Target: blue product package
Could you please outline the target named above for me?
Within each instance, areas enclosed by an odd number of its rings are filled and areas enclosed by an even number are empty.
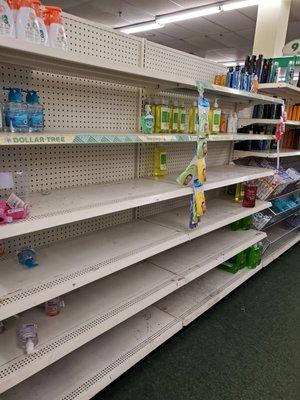
[[[18,252],[17,254],[20,265],[21,264],[28,268],[32,268],[37,266],[38,264],[36,258],[36,254],[34,250],[29,248],[27,248]]]

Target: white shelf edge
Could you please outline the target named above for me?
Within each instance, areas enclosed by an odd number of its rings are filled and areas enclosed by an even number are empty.
[[[273,152],[264,151],[264,150],[260,151],[256,151],[252,150],[248,151],[240,150],[235,150],[234,153],[234,159],[255,156],[253,157],[272,158],[274,159],[277,158],[277,153],[275,149]],[[279,157],[291,157],[300,156],[300,150],[286,149],[281,149],[279,152]]]

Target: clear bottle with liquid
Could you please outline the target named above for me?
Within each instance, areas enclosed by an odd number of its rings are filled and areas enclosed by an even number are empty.
[[[169,104],[167,100],[163,99],[160,103],[156,105],[156,122],[157,120],[156,131],[158,133],[169,133],[169,121],[170,117],[169,110]]]
[[[169,132],[172,133],[178,133],[178,125],[179,111],[178,104],[179,103],[175,102],[170,106],[170,127]]]
[[[213,134],[220,133],[221,112],[221,110],[218,105],[217,99],[215,99],[213,106],[210,110],[209,115],[209,132]]]
[[[189,110],[189,134],[197,134],[198,130],[199,119],[198,118],[198,105],[197,101],[195,101]]]
[[[155,147],[154,156],[154,175],[157,176],[163,176],[167,175],[167,155],[166,148],[161,146],[157,146]]]
[[[13,133],[25,133],[29,132],[28,111],[27,104],[22,101],[22,93],[21,89],[15,88],[4,88],[9,91],[8,98],[8,102],[6,102],[3,109],[4,117],[4,127],[6,131]]]
[[[27,91],[26,99],[28,110],[29,128],[29,132],[42,132],[44,129],[44,108],[39,102],[39,97],[36,91],[32,90],[33,91]]]
[[[186,133],[187,129],[187,116],[186,109],[184,104],[181,104],[178,109],[178,133]]]
[[[0,0],[0,36],[11,37],[15,37],[15,25],[12,11],[8,3],[4,0]]]
[[[141,129],[143,133],[148,134],[152,134],[154,129],[154,118],[152,114],[152,108],[150,104],[148,103],[146,104],[145,105],[145,110],[143,115],[141,119]]]
[[[34,9],[32,0],[20,0],[20,7],[17,16],[16,28],[16,32],[17,38],[30,42],[40,44],[41,40],[39,26],[36,14]]]
[[[24,349],[26,354],[32,354],[34,351],[34,349],[38,342],[38,329],[36,324],[32,323],[28,324],[23,324],[20,329],[19,332],[19,339],[21,347]]]

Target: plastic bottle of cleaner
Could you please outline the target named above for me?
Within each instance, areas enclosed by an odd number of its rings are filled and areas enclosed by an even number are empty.
[[[189,110],[189,134],[197,134],[198,128],[199,119],[198,116],[198,104],[195,100]]]
[[[156,148],[155,146],[154,159],[154,175],[157,176],[165,176],[167,173],[167,156],[166,149],[163,147],[157,146]]]
[[[261,262],[263,251],[263,244],[260,242],[255,244],[246,250],[247,258],[247,268],[252,269],[256,268]]]
[[[21,89],[15,88],[3,88],[9,91],[8,98],[8,102],[5,103],[4,108],[4,114],[5,130],[14,133],[21,133],[25,132],[25,133],[29,131],[28,114],[28,108],[26,104],[22,100],[22,94]]]
[[[179,106],[178,113],[178,132],[181,133],[185,133],[186,131],[186,124],[187,120],[186,109],[184,104],[182,104]]]
[[[33,324],[23,324],[20,329],[19,332],[19,338],[21,346],[24,350],[25,350],[26,354],[31,354],[34,352],[34,348],[37,344],[38,342],[37,325],[32,323]]]
[[[15,37],[15,27],[12,10],[11,9],[8,3],[4,0],[0,0],[0,36],[13,37]]]
[[[220,132],[221,112],[221,110],[218,105],[218,99],[216,98],[213,106],[210,110],[209,115],[209,125],[210,133],[214,134]]]
[[[49,14],[49,42],[51,47],[55,48],[59,48],[65,51],[69,50],[68,49],[68,44],[64,26],[64,23],[61,15],[62,9],[58,7],[46,6],[46,9]]]
[[[233,67],[229,67],[226,77],[226,79],[225,86],[228,87],[232,87],[233,70]]]
[[[17,38],[31,42],[40,44],[41,42],[39,27],[38,21],[36,15],[33,5],[32,0],[20,0],[20,7],[17,16],[16,30]]]
[[[13,17],[13,19],[16,27],[17,20],[17,17],[20,6],[20,0],[7,0],[8,3],[10,7]]]
[[[30,132],[42,132],[44,128],[44,110],[43,106],[39,103],[39,97],[36,91],[32,90],[31,91],[27,90],[26,100],[28,109],[29,131]]]
[[[145,105],[145,110],[141,120],[141,129],[143,133],[147,134],[151,134],[153,133],[154,123],[154,118],[152,114],[152,111],[151,106],[149,103]]]
[[[156,109],[157,133],[169,133],[169,108],[168,101],[163,99],[160,103],[161,104],[157,104]]]
[[[179,114],[178,103],[176,102],[174,102],[170,109],[170,133],[178,133],[178,120]]]
[[[49,46],[48,31],[43,18],[43,13],[41,9],[41,4],[40,0],[33,0],[33,7],[35,11],[37,17],[39,28],[40,36],[41,40],[41,44],[46,45],[44,46]]]

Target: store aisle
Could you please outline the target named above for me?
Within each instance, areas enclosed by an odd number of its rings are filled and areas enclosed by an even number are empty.
[[[300,255],[300,245],[298,244],[223,300],[193,323],[113,383],[94,399],[109,400],[244,400],[295,400],[299,398],[300,387],[297,383],[297,357],[296,350],[300,345],[296,330],[300,322],[299,308],[300,304],[299,295],[300,273],[299,267]]]

